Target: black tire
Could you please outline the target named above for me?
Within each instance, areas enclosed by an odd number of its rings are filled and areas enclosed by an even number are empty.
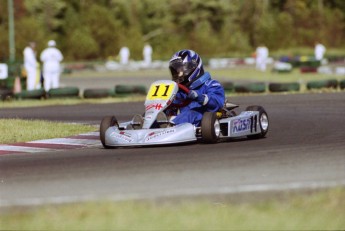
[[[48,94],[49,98],[62,98],[75,97],[79,97],[79,88],[75,87],[63,87],[59,88],[51,89],[48,91]]]
[[[280,73],[284,74],[289,73],[291,73],[292,69],[288,70],[290,69],[273,69],[272,72]]]
[[[134,94],[146,95],[147,94],[147,90],[146,86],[142,85],[116,85],[115,87],[115,91],[116,95],[121,95],[119,96]]]
[[[97,98],[104,98],[111,97],[115,94],[114,93],[113,89],[110,89],[103,88],[99,89],[85,89],[83,93],[83,97],[86,99]]]
[[[142,95],[146,95],[147,94],[147,90],[146,86],[140,85],[135,85],[137,86],[133,86],[133,93]]]
[[[220,128],[219,123],[217,119],[217,114],[214,112],[205,112],[203,115],[203,117],[201,123],[201,133],[202,141],[205,143],[215,143],[219,140],[218,139],[220,132]]]
[[[13,97],[13,93],[12,90],[6,89],[0,89],[0,99],[4,101],[4,100],[11,99],[9,98]]]
[[[105,134],[108,128],[114,126],[118,126],[118,124],[117,120],[115,116],[107,116],[103,118],[100,125],[100,139],[104,148],[111,148],[111,146],[106,145],[105,140]]]
[[[116,85],[115,87],[115,91],[116,95],[125,95],[132,94],[134,90],[134,87],[133,86],[123,85]]]
[[[222,82],[222,86],[223,86],[225,92],[228,93],[233,93],[234,91],[234,83],[230,81],[225,81],[227,82]]]
[[[268,131],[269,125],[269,121],[267,113],[263,107],[262,106],[258,106],[254,105],[252,106],[248,106],[246,109],[246,111],[257,111],[259,112],[259,116],[258,121],[260,128],[261,132],[259,134],[251,135],[246,136],[250,139],[255,139],[264,138],[266,135]]]
[[[331,79],[327,80],[313,81],[309,81],[307,84],[307,89],[309,90],[314,89],[331,88],[336,89],[338,85],[338,81],[335,79]]]
[[[259,83],[255,83],[241,84],[235,85],[234,90],[235,88],[235,92],[240,93],[262,93],[266,91],[266,84],[262,82],[257,82]]]
[[[341,80],[339,83],[340,89],[345,89],[345,80]]]
[[[18,99],[40,99],[45,98],[46,94],[45,90],[43,89],[39,89],[37,90],[24,90],[19,93],[16,93],[15,96]]]
[[[285,92],[294,91],[298,91],[300,90],[300,86],[299,83],[295,82],[291,82],[293,83],[270,83],[269,86],[269,91],[272,92]]]

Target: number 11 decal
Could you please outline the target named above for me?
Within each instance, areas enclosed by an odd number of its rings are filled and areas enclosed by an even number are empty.
[[[161,85],[157,85],[155,86],[156,88],[155,92],[152,96],[156,97],[154,96],[159,96],[157,94]],[[160,96],[167,96],[167,93],[169,89],[170,85],[165,85],[165,89],[166,87],[165,92]]]
[[[157,99],[164,99],[162,100],[169,98],[172,92],[173,86],[174,85],[159,84],[161,85],[156,85],[152,86],[148,95],[150,100]]]

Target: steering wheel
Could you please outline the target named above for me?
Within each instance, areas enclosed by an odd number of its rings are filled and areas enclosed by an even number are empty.
[[[191,91],[185,86],[179,83],[178,84],[179,89],[180,89],[186,93],[187,94]]]
[[[177,104],[173,103],[171,103],[169,107],[174,107],[179,108],[184,107],[191,103],[191,101],[192,100],[188,99],[186,100],[185,100],[181,103]],[[179,83],[178,84],[179,89],[186,93],[187,94],[191,91],[185,86]]]

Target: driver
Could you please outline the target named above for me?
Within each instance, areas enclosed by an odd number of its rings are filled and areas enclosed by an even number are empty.
[[[172,80],[185,86],[190,90],[188,94],[181,90],[179,90],[173,103],[173,104],[177,105],[185,101],[191,101],[189,104],[180,108],[180,113],[171,119],[170,122],[174,124],[190,123],[196,126],[200,126],[204,111],[205,112],[217,112],[224,106],[225,100],[225,94],[222,85],[217,81],[212,79],[210,74],[208,72],[204,72],[202,61],[198,54],[192,50],[180,50],[173,55],[169,62],[169,67],[172,76]],[[168,108],[166,112],[169,115],[173,115],[172,111]]]

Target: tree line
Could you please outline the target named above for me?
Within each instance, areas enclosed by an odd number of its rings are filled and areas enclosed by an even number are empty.
[[[319,41],[328,47],[345,49],[345,1],[341,0],[13,0],[14,7],[16,60],[22,60],[22,51],[29,41],[36,41],[39,51],[44,49],[48,40],[53,39],[57,41],[58,48],[63,52],[65,59],[70,61],[85,60],[103,60],[118,54],[119,49],[123,46],[130,47],[132,59],[142,59],[142,50],[145,43],[150,43],[154,50],[153,59],[167,59],[177,50],[185,48],[193,49],[205,57],[217,56],[222,57],[249,54],[260,44],[264,44],[272,51],[276,50],[303,47],[313,47],[315,41]],[[9,55],[8,0],[0,0],[0,62],[8,60]]]

